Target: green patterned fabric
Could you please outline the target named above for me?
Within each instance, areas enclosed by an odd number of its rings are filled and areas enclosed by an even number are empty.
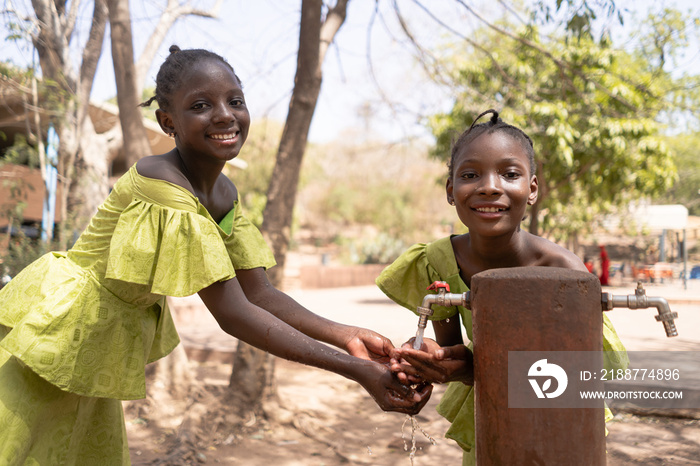
[[[121,401],[107,398],[85,397],[64,391],[49,383],[30,370],[19,360],[0,348],[0,464],[9,466],[22,465],[130,465],[129,452]],[[8,330],[0,326],[0,340]]]
[[[445,281],[449,284],[451,293],[463,293],[470,290],[460,276],[450,237],[446,237],[429,244],[419,243],[412,246],[382,272],[375,283],[393,301],[417,314],[417,307],[421,305],[426,292],[426,288],[435,281]],[[473,464],[475,439],[474,410],[474,391],[472,386],[468,386],[460,382],[450,382],[436,410],[452,423],[445,436],[456,441],[465,452],[464,464]],[[607,369],[627,367],[629,363],[625,349],[607,316],[603,314],[603,348],[606,352],[605,364]],[[469,339],[468,348],[472,348],[472,328],[471,311],[460,306],[449,307],[431,306],[434,311],[429,320],[442,320],[454,317],[459,313]],[[610,410],[606,407],[606,421],[612,418]]]
[[[49,417],[41,413],[56,408],[52,403],[41,401],[50,386],[73,401],[75,422],[69,444],[78,443],[87,422],[94,424],[88,431],[96,433],[97,424],[112,433],[101,437],[114,439],[114,445],[121,445],[119,426],[108,401],[102,401],[92,411],[84,407],[91,402],[84,397],[112,399],[121,410],[120,400],[145,397],[145,365],[168,354],[180,342],[164,296],[188,296],[218,281],[234,278],[236,269],[269,268],[276,263],[260,232],[243,216],[238,201],[219,226],[190,191],[165,181],[140,176],[134,165],[118,182],[74,247],[66,253],[48,253],[27,267],[0,292],[0,447],[0,464],[57,464],[52,461],[36,463],[32,455],[41,451],[60,451],[66,440],[59,435],[45,437],[33,422]],[[113,453],[120,447],[104,448],[106,461],[80,464],[122,464]],[[24,448],[11,445],[25,445],[31,454],[13,463],[13,452]],[[8,400],[8,393],[22,393],[12,405]]]

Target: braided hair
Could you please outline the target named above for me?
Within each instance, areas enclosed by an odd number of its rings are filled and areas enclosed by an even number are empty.
[[[238,81],[239,85],[243,86],[240,79],[236,74],[232,67],[224,58],[217,54],[207,50],[201,49],[190,49],[182,50],[176,45],[171,45],[169,49],[170,54],[161,66],[157,74],[156,83],[155,95],[139,105],[143,107],[149,107],[153,101],[156,101],[161,110],[168,111],[170,106],[170,98],[175,91],[182,85],[182,80],[186,70],[191,68],[196,63],[208,60],[216,60],[224,64],[231,70]]]
[[[506,123],[499,117],[499,113],[495,109],[490,109],[483,112],[476,118],[468,129],[462,133],[452,147],[451,156],[448,166],[450,180],[453,176],[453,167],[456,157],[466,146],[483,133],[493,133],[501,130],[520,142],[528,157],[531,175],[536,174],[536,168],[533,143],[530,137],[520,129],[512,125]],[[480,119],[490,113],[491,117],[488,122],[476,124]]]

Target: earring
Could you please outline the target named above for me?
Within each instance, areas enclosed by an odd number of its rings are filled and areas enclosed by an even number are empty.
[[[174,132],[170,132],[168,133],[167,133],[170,138],[174,138],[175,137],[175,133]]]
[[[455,203],[454,199],[450,199],[449,202],[450,205],[454,206],[455,204]]]

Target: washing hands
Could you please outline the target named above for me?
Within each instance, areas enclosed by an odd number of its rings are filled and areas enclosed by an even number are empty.
[[[399,348],[395,348],[391,353],[390,366],[391,370],[401,382],[413,385],[418,385],[428,383],[444,383],[454,381],[459,381],[467,385],[473,385],[473,355],[467,346],[460,344],[442,347],[436,341],[429,338],[425,338],[420,350],[413,349],[414,338],[411,338]]]

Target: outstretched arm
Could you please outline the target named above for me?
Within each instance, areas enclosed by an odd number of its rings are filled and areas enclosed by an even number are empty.
[[[200,291],[199,295],[224,331],[254,346],[280,357],[334,372],[357,382],[365,388],[383,410],[414,414],[418,412],[429,399],[430,387],[424,387],[419,393],[399,382],[384,365],[343,354],[313,339],[297,330],[265,310],[249,302],[236,278],[222,282],[218,282]]]
[[[265,272],[261,267],[248,270],[236,270],[237,278],[248,300],[252,303],[257,305],[306,335],[317,340],[325,342],[345,350],[353,356],[388,364],[390,351],[394,348],[389,339],[371,330],[343,324],[326,319],[306,309],[289,296],[275,288],[269,281]]]

